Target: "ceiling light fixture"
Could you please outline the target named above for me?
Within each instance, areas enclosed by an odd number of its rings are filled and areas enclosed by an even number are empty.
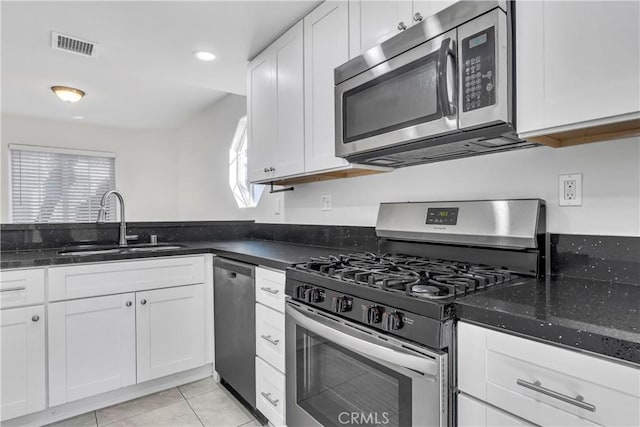
[[[216,57],[214,54],[206,51],[194,51],[193,54],[197,59],[204,61],[213,61]]]
[[[71,103],[79,101],[85,94],[85,92],[79,89],[63,86],[52,86],[51,89],[57,97],[66,102]]]

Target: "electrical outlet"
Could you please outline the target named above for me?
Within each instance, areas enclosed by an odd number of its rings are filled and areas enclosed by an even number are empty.
[[[274,214],[276,215],[280,215],[281,213],[281,198],[277,197],[278,198],[275,198],[274,210]]]
[[[582,206],[582,173],[576,173],[574,174],[559,175],[559,206]]]
[[[324,194],[326,195],[321,195],[321,203],[320,210],[323,211],[331,211],[332,209],[332,195],[328,195]]]

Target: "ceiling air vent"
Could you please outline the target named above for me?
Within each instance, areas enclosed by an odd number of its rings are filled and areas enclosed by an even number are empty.
[[[51,42],[54,49],[60,50],[85,56],[94,56],[96,45],[95,43],[55,32],[52,32]]]

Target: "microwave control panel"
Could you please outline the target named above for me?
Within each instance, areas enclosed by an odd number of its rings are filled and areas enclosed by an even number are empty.
[[[496,66],[495,43],[495,27],[490,27],[486,29],[462,40],[461,46],[462,50],[461,68],[464,70],[463,75],[463,111],[465,112],[485,107],[496,103],[496,91],[495,84]]]

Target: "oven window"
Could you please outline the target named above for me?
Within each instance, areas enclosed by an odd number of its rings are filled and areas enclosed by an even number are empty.
[[[437,82],[437,56],[433,54],[385,74],[378,78],[348,91],[343,94],[343,118],[344,129],[343,141],[348,142],[437,119],[442,117],[438,101]]]
[[[296,376],[297,404],[325,427],[351,425],[374,426],[412,426],[412,379],[393,370],[353,352],[297,326],[296,365],[297,369]]]

